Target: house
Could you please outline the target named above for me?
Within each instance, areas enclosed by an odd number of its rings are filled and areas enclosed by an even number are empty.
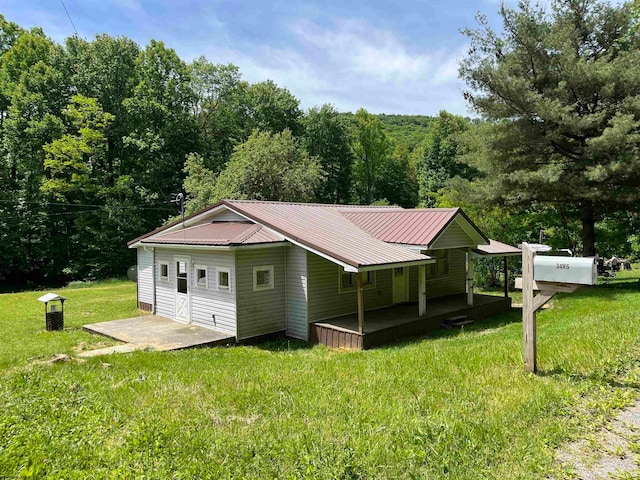
[[[488,239],[459,208],[441,209],[408,209],[389,207],[223,200],[214,205],[129,242],[129,247],[138,249],[138,304],[141,309],[168,318],[228,332],[238,341],[279,333],[298,339],[335,346],[365,348],[436,327],[452,315],[482,318],[510,309],[510,299],[473,294],[473,265],[475,257],[485,255],[520,255],[520,250]]]

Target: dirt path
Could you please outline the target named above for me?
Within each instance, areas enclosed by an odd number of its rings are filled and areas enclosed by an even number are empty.
[[[630,407],[620,412],[618,416],[608,423],[589,438],[570,443],[555,455],[562,467],[562,473],[571,478],[586,480],[615,479],[640,479],[640,400]]]

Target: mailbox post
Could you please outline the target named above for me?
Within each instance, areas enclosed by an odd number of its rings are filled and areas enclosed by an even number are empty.
[[[536,256],[535,252],[529,244],[522,243],[522,278],[516,278],[516,288],[521,288],[523,292],[523,351],[525,371],[535,374],[537,370],[536,347],[536,312],[559,292],[572,293],[583,285],[595,285],[597,280],[597,266],[595,258],[580,258],[553,256]],[[534,290],[539,290],[538,294],[534,298]]]
[[[64,326],[64,302],[68,298],[52,293],[47,293],[37,299],[45,304],[45,310],[46,330],[49,331],[63,330]],[[60,302],[59,306],[57,302]]]

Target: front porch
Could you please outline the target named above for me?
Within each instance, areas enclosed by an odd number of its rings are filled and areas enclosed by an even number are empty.
[[[439,328],[445,319],[453,316],[466,315],[468,319],[481,320],[509,310],[511,306],[511,298],[477,294],[473,295],[473,305],[468,305],[468,294],[460,294],[427,300],[425,316],[420,316],[416,303],[402,304],[366,312],[366,320],[363,325],[362,333],[359,333],[358,314],[345,315],[312,323],[309,327],[309,335],[311,343],[320,343],[335,348],[344,348],[365,349],[403,338],[421,334]]]

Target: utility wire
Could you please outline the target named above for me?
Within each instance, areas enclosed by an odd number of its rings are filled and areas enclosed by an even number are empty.
[[[73,21],[65,5],[63,0],[60,0],[63,7],[72,26],[75,32],[75,35],[78,36],[78,33]]]

